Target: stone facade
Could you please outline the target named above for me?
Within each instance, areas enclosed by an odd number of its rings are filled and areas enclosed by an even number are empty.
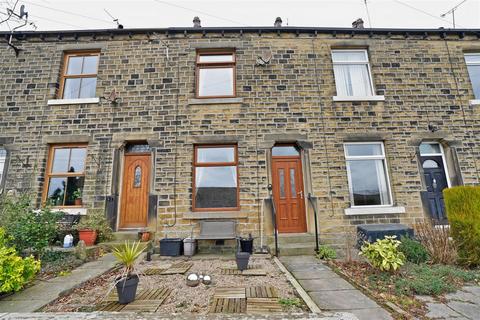
[[[464,60],[464,52],[480,50],[478,36],[473,32],[431,31],[427,34],[403,31],[379,32],[339,30],[320,31],[278,28],[258,31],[235,29],[225,32],[219,29],[187,29],[132,31],[127,30],[69,33],[28,33],[17,36],[15,42],[22,50],[18,56],[6,45],[0,47],[0,142],[9,152],[6,190],[33,190],[41,201],[49,144],[61,142],[88,142],[88,151],[83,202],[87,210],[109,207],[116,219],[123,144],[129,141],[147,140],[154,152],[153,173],[150,193],[158,196],[156,212],[149,216],[149,226],[159,239],[164,236],[188,236],[192,229],[198,234],[198,219],[219,218],[237,219],[241,235],[251,233],[257,238],[256,245],[265,244],[272,231],[267,185],[271,182],[271,148],[275,143],[294,142],[301,147],[305,192],[315,196],[321,241],[341,246],[347,232],[353,231],[356,224],[398,222],[412,225],[426,216],[419,193],[426,188],[418,158],[418,146],[421,141],[439,141],[445,148],[449,176],[453,184],[478,184],[480,163],[480,106],[468,104],[474,95]],[[193,150],[195,143],[218,143],[233,142],[238,144],[241,210],[232,212],[192,213],[192,170]],[[406,208],[404,213],[347,216],[343,209],[351,207],[343,142],[368,140],[384,141],[394,205]],[[63,55],[65,50],[99,49],[101,53],[98,72],[97,97],[108,96],[114,88],[120,99],[116,105],[102,98],[98,103],[53,105],[46,102],[56,97]],[[234,48],[237,54],[236,79],[237,99],[195,100],[195,61],[197,48]],[[332,101],[336,93],[331,54],[332,48],[367,48],[376,94],[385,96],[385,101]],[[270,63],[264,66],[256,66],[256,59],[266,51],[273,53]],[[313,232],[313,212],[311,203],[306,202],[308,230]]]

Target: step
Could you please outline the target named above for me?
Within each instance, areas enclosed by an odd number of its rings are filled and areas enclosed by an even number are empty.
[[[279,255],[282,256],[309,255],[314,255],[315,246],[314,244],[306,243],[293,243],[289,244],[279,245]]]
[[[304,233],[300,234],[297,233],[293,234],[279,234],[278,238],[278,242],[280,246],[282,244],[301,243],[311,243],[313,246],[315,243],[315,235],[307,233]],[[270,237],[269,240],[270,243],[274,243],[274,237]]]
[[[113,233],[113,240],[116,241],[120,241],[124,242],[126,240],[134,241],[138,240],[138,232],[136,231],[119,231]]]

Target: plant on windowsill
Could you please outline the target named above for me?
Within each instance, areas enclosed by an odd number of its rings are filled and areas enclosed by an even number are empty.
[[[90,246],[94,245],[97,238],[98,224],[98,214],[93,213],[89,213],[88,215],[82,216],[77,224],[72,227],[79,232],[79,240],[83,240],[86,246]]]
[[[82,201],[82,191],[79,189],[77,189],[77,190],[73,192],[74,205],[79,206],[81,206],[83,202]]]
[[[121,304],[127,304],[135,300],[136,292],[139,281],[138,275],[134,273],[136,260],[141,254],[144,251],[145,247],[141,245],[140,241],[131,242],[127,241],[122,245],[120,245],[113,248],[113,254],[124,267],[121,277],[117,278],[115,284],[118,295],[118,302]]]

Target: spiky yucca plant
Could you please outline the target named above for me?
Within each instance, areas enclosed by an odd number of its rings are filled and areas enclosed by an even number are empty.
[[[141,255],[145,248],[141,246],[140,241],[136,241],[132,242],[126,240],[125,243],[121,245],[117,246],[113,248],[113,254],[117,259],[124,267],[124,275],[126,278],[130,277],[134,270],[134,266],[137,258]]]

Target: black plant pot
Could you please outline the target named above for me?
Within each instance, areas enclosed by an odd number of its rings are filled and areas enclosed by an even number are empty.
[[[237,252],[236,255],[236,261],[238,270],[242,271],[247,269],[248,267],[249,260],[250,256],[250,253],[246,252]]]
[[[127,304],[135,300],[136,293],[139,281],[139,277],[136,275],[132,275],[129,277],[120,279],[116,284],[117,291],[118,295],[118,302],[121,304]]]

